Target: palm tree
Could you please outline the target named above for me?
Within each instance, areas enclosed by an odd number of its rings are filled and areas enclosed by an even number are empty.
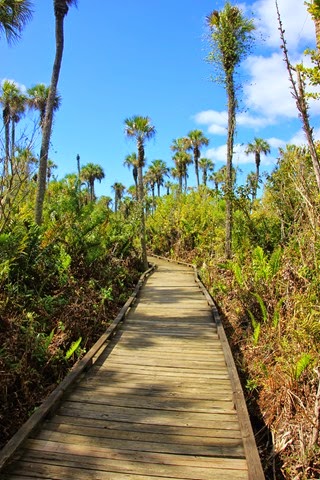
[[[80,174],[83,181],[87,182],[90,197],[90,201],[94,201],[95,199],[94,187],[94,183],[97,179],[100,183],[105,176],[104,172],[101,166],[97,164],[89,163],[88,164],[82,167]]]
[[[170,148],[174,153],[173,159],[176,165],[174,169],[171,169],[171,173],[174,178],[178,178],[179,182],[179,189],[182,193],[182,184],[184,179],[185,187],[185,191],[187,187],[187,182],[188,174],[187,169],[188,165],[192,162],[190,154],[187,153],[189,143],[186,137],[179,137],[181,138],[174,139]]]
[[[19,38],[22,31],[27,22],[32,18],[32,3],[28,0],[2,0],[0,4],[0,34],[3,33],[5,34],[6,38],[9,43]]]
[[[186,138],[187,146],[187,150],[191,150],[193,152],[193,156],[197,185],[198,188],[200,183],[199,180],[199,167],[198,163],[200,158],[201,151],[201,147],[209,145],[209,139],[204,136],[202,131],[197,129],[189,132]]]
[[[256,197],[258,187],[259,183],[260,174],[261,154],[262,152],[266,155],[271,152],[270,151],[270,147],[269,143],[261,138],[259,138],[255,137],[253,142],[248,144],[245,152],[247,156],[248,155],[252,153],[254,153],[255,157],[256,171],[255,182],[255,188],[252,195],[253,199],[253,201]]]
[[[118,210],[118,208],[122,198],[125,190],[125,186],[121,183],[119,182],[115,182],[112,186],[111,188],[113,189],[115,197],[114,204],[114,208],[115,214]]]
[[[139,116],[134,116],[125,120],[125,133],[127,136],[136,140],[138,156],[138,161],[137,165],[138,171],[138,200],[140,204],[140,212],[141,220],[140,231],[142,255],[142,261],[144,269],[148,268],[147,254],[146,249],[145,226],[145,221],[143,201],[144,196],[143,179],[143,167],[145,163],[145,155],[144,146],[146,141],[154,137],[155,133],[155,127],[151,124],[151,120],[149,117]]]
[[[192,159],[190,154],[185,151],[177,151],[173,157],[173,159],[175,163],[175,169],[171,170],[171,172],[174,177],[179,179],[179,188],[180,192],[182,191],[183,181],[184,179],[184,191],[188,190],[187,189],[188,168],[186,167],[192,163]]]
[[[210,29],[210,40],[213,47],[208,57],[209,62],[213,63],[219,70],[219,72],[217,80],[221,82],[221,75],[226,89],[228,105],[227,157],[226,202],[226,229],[225,250],[226,258],[230,260],[232,253],[233,200],[233,194],[232,167],[236,118],[237,103],[235,78],[236,68],[249,52],[252,41],[251,32],[255,29],[252,20],[246,19],[243,15],[239,7],[233,6],[227,1],[223,10],[219,11],[215,10],[207,17],[207,22]]]
[[[50,88],[44,84],[40,83],[32,87],[27,90],[28,95],[28,99],[27,101],[30,108],[34,109],[39,111],[39,118],[40,116],[39,122],[41,129],[43,129],[46,112],[47,100],[48,100]],[[61,97],[57,93],[54,100],[53,111],[54,112],[60,108],[61,102]]]
[[[24,95],[20,92],[21,93],[15,96],[11,105],[11,155],[12,163],[15,153],[15,128],[16,124],[20,121],[26,109],[26,104],[27,100],[25,95]]]
[[[152,160],[149,170],[151,170],[153,174],[155,179],[155,183],[157,186],[157,192],[158,198],[160,195],[160,187],[163,185],[165,176],[168,176],[169,169],[164,161],[160,159]]]
[[[212,160],[204,157],[201,157],[199,161],[199,166],[202,171],[202,181],[204,186],[206,186],[207,185],[208,173],[212,173],[214,169],[214,164]]]
[[[7,176],[9,172],[9,167],[10,159],[12,159],[14,154],[15,132],[15,125],[19,120],[21,115],[24,111],[25,107],[26,97],[22,94],[20,89],[15,82],[8,80],[4,80],[2,84],[2,93],[0,97],[0,102],[3,107],[2,113],[5,132],[5,154],[3,174]],[[10,126],[11,128],[11,136],[10,133]]]
[[[134,182],[136,189],[136,196],[138,199],[138,160],[137,155],[134,151],[132,154],[128,154],[125,158],[123,165],[128,167],[129,169],[132,168],[132,171]]]
[[[57,93],[57,88],[60,72],[62,60],[64,44],[64,19],[68,12],[70,6],[77,6],[77,0],[53,0],[54,5],[55,23],[56,52],[53,67],[50,87],[47,101],[46,110],[42,131],[42,139],[40,153],[40,157],[38,179],[38,184],[35,211],[35,220],[37,224],[41,224],[44,199],[45,196],[46,184],[47,164],[52,126],[54,109]]]

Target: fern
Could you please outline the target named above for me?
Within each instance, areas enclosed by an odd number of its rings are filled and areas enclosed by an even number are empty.
[[[267,309],[265,305],[263,300],[259,294],[255,293],[251,294],[256,298],[259,304],[261,310],[263,322],[267,322],[268,318],[268,314]]]
[[[54,334],[54,330],[53,328],[49,335],[45,338],[44,345],[44,349],[47,350],[53,338]]]
[[[303,354],[297,362],[295,367],[294,376],[295,380],[299,380],[299,379],[303,373],[312,361],[312,356],[309,354]]]
[[[282,297],[278,302],[274,311],[272,319],[272,324],[274,328],[277,328],[279,324],[280,318],[280,313],[282,305],[284,301],[284,300]]]
[[[251,320],[253,331],[253,336],[252,334],[253,342],[253,343],[255,347],[258,343],[260,335],[261,330],[261,326],[260,322],[256,321],[256,320],[253,314],[249,309],[248,312]]]
[[[272,277],[276,275],[276,273],[279,271],[281,264],[282,250],[279,246],[272,254],[269,260],[270,273],[272,276]]]
[[[244,283],[245,283],[243,274],[242,269],[240,265],[236,263],[235,263],[233,264],[232,265],[232,270],[234,274],[236,280],[240,287],[243,287]]]
[[[71,358],[71,357],[76,351],[79,347],[81,343],[82,339],[82,337],[79,337],[77,341],[73,342],[72,343],[70,347],[66,353],[64,358],[67,360]]]

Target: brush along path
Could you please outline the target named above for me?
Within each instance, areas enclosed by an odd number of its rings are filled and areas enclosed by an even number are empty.
[[[248,458],[247,437],[251,432],[243,431],[235,405],[234,386],[230,380],[230,369],[226,364],[224,349],[219,337],[217,326],[213,319],[212,309],[195,280],[193,269],[156,259],[157,269],[149,278],[142,289],[138,300],[128,314],[124,324],[87,374],[82,377],[62,402],[55,415],[45,421],[39,430],[25,442],[18,458],[8,466],[3,478],[18,480],[37,478],[115,480],[171,479],[210,480],[260,480],[264,478],[259,463],[252,470],[252,459]]]

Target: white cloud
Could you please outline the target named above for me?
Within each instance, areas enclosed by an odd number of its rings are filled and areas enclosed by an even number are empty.
[[[286,68],[281,53],[273,53],[270,57],[256,56],[252,56],[246,60],[245,67],[249,73],[252,81],[244,86],[245,101],[249,108],[263,116],[269,118],[271,124],[279,116],[291,118],[297,116],[296,106],[291,94],[290,85]]]
[[[299,48],[303,50],[307,47],[313,47],[315,40],[314,26],[310,16],[302,0],[278,0],[278,4],[281,18],[289,50],[297,51]],[[271,47],[278,48],[280,44],[280,39],[279,35],[277,14],[274,0],[258,0],[253,6],[257,27],[265,39],[267,45]]]
[[[227,111],[221,111],[207,110],[198,113],[193,117],[196,123],[207,126],[208,133],[219,135],[226,135],[227,131],[228,116]],[[261,128],[268,125],[273,122],[265,117],[253,116],[246,112],[237,114],[237,124],[240,126],[254,128]]]

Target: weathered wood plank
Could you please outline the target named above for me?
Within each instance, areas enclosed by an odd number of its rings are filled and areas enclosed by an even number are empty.
[[[151,463],[167,465],[178,465],[183,466],[190,465],[194,465],[194,457],[191,455],[183,455],[179,454],[169,455],[157,452],[141,452],[129,450],[119,450],[112,448],[103,448],[100,446],[86,446],[74,444],[61,444],[56,442],[39,440],[29,440],[27,443],[27,448],[35,452],[40,452],[44,451],[48,454],[72,454],[78,456],[86,456],[98,458],[101,457],[105,459],[122,460],[125,458],[130,461],[137,461],[147,463]],[[224,457],[204,457],[199,456],[197,460],[197,466],[201,467],[222,468],[222,467],[232,469],[237,468],[241,470],[246,470],[245,460],[236,458],[229,459]]]
[[[92,403],[96,404],[135,408],[144,408],[163,409],[167,410],[212,413],[222,412],[223,413],[234,413],[234,405],[232,400],[228,401],[216,400],[174,399],[163,398],[156,399],[153,397],[133,395],[126,394],[125,396],[115,396],[99,394],[98,391],[95,396],[89,391],[78,390],[68,395],[68,400],[83,403]]]
[[[112,471],[104,471],[98,468],[95,470],[94,466],[84,465],[79,467],[79,464],[71,467],[66,466],[41,464],[23,461],[19,463],[15,469],[12,469],[14,475],[24,475],[27,470],[31,478],[41,479],[45,478],[49,479],[78,480],[141,480],[141,474],[127,473]],[[198,472],[192,471],[190,476],[176,476],[172,474],[166,477],[172,480],[190,479],[205,480],[235,480],[248,480],[246,472],[237,470],[227,470],[223,469],[215,469],[208,474],[208,469],[204,470],[208,477],[200,477]],[[160,476],[153,472],[147,467],[145,471],[149,472],[143,476],[144,480],[164,480],[164,475],[160,472]]]
[[[85,430],[91,427],[101,430],[100,431],[106,430],[135,431],[141,433],[150,433],[171,436],[169,435],[184,436],[202,436],[211,438],[220,437],[223,435],[227,438],[239,438],[241,437],[239,425],[235,425],[234,429],[218,428],[216,424],[211,427],[208,425],[201,427],[196,427],[180,425],[181,426],[170,425],[169,429],[167,425],[155,424],[151,424],[131,421],[125,422],[118,422],[113,420],[103,419],[90,419],[82,417],[63,415],[56,414],[54,417],[45,423],[45,427],[47,424],[83,426]]]
[[[37,439],[65,444],[77,445],[106,448],[111,447],[118,450],[127,450],[141,452],[151,452],[186,455],[240,458],[244,458],[244,451],[241,439],[229,439],[225,441],[222,439],[212,439],[211,444],[189,444],[177,442],[173,444],[171,443],[149,442],[151,441],[137,440],[133,441],[127,438],[123,438],[119,440],[115,438],[110,439],[103,437],[94,437],[82,434],[78,435],[45,430],[41,430],[38,435]]]

